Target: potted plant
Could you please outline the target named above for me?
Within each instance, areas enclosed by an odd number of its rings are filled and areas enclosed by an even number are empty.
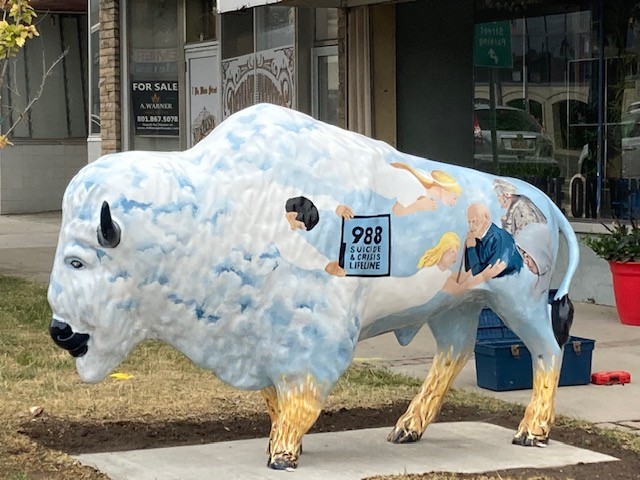
[[[614,294],[620,319],[623,324],[640,326],[640,229],[637,222],[631,220],[630,225],[625,224],[615,220],[611,228],[603,224],[610,234],[586,237],[584,241],[597,255],[608,261],[612,273]]]

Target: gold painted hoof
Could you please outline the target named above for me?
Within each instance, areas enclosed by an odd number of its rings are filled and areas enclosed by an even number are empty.
[[[392,432],[388,435],[387,440],[389,442],[398,444],[407,443],[413,443],[419,441],[422,435],[416,431],[406,430],[402,428],[396,426]]]
[[[296,469],[298,464],[297,459],[294,455],[285,453],[276,455],[270,458],[268,462],[268,467],[275,470],[292,470]]]
[[[539,447],[543,448],[548,446],[548,438],[522,433],[523,434],[515,435],[512,440],[512,444],[517,445],[529,447]]]

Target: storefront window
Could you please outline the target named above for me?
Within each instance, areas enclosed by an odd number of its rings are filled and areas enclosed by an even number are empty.
[[[255,9],[256,31],[256,51],[268,50],[284,46],[292,45],[294,41],[295,9],[288,7],[274,7],[267,6]]]
[[[222,15],[222,62],[223,118],[227,117],[235,112],[254,104],[264,102],[295,108],[296,104],[295,63],[295,11],[292,7],[264,6],[241,12]]]
[[[50,12],[45,21],[38,21],[37,26],[40,36],[27,42],[14,61],[8,62],[5,80],[1,97],[2,101],[1,113],[4,131],[16,124],[11,134],[11,138],[32,139],[48,139],[87,138],[87,60],[86,43],[88,22],[86,15],[55,14]],[[40,98],[28,111],[23,119],[20,118],[30,100],[34,98],[42,86],[45,70],[58,60],[59,62],[47,76]]]
[[[215,7],[215,0],[186,0],[186,43],[191,43],[216,40],[216,17],[213,12]]]
[[[128,0],[127,5],[129,75],[130,121],[130,149],[143,150],[176,150],[180,148],[179,140],[180,124],[179,119],[178,78],[181,41],[178,34],[177,0]]]
[[[90,29],[89,44],[90,59],[89,64],[89,74],[90,78],[89,89],[89,135],[97,135],[100,133],[100,94],[99,89],[100,67],[99,31],[100,27],[99,18],[99,8],[100,4],[99,0],[90,0],[89,31]]]
[[[315,8],[315,38],[316,42],[329,41],[336,40],[338,37],[338,8]]]
[[[339,124],[338,111],[339,96],[338,73],[338,52],[337,45],[333,47],[321,47],[314,50],[314,63],[317,70],[314,72],[315,82],[313,90],[314,96],[313,115],[320,120],[335,125]]]
[[[314,46],[312,56],[312,113],[315,118],[336,125],[340,124],[338,112],[339,102],[338,39],[337,23],[338,15],[338,9],[334,8],[314,8],[315,18],[315,31]]]
[[[253,53],[254,49],[254,37],[253,8],[247,10],[226,14],[221,16],[222,42],[222,58],[227,59]]]
[[[478,22],[489,25],[496,21],[509,30],[512,66],[503,63],[504,59],[494,52],[496,66],[490,67],[476,56],[475,79],[476,114],[474,123],[475,163],[478,168],[529,180],[547,192],[568,216],[576,218],[640,218],[640,126],[640,22],[640,3],[594,1],[514,3],[510,6],[488,0],[477,0]],[[498,38],[480,39],[476,36],[474,42],[498,42]],[[528,127],[514,118],[530,119]],[[505,123],[505,116],[512,116],[514,121]]]

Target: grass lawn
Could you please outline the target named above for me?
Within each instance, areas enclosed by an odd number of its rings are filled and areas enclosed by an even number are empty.
[[[10,277],[0,276],[0,479],[22,480],[31,479],[103,479],[108,478],[90,468],[81,466],[63,451],[43,446],[22,433],[24,425],[46,416],[98,425],[115,421],[128,421],[160,423],[220,412],[228,416],[240,417],[266,411],[261,394],[254,392],[244,392],[225,386],[210,373],[195,367],[176,350],[157,342],[146,342],[138,347],[116,371],[130,378],[108,378],[95,386],[82,384],[75,370],[74,359],[65,351],[55,346],[49,337],[48,330],[51,314],[46,299],[46,287]],[[367,406],[374,407],[411,399],[422,381],[361,365],[350,368],[327,401],[326,410],[336,410]],[[500,401],[454,390],[448,398],[447,403],[476,407],[485,412],[513,407]],[[446,474],[433,474],[424,476],[398,476],[393,479],[414,479],[495,478],[483,476],[458,476]],[[640,439],[628,437],[618,433],[606,433],[617,436],[625,446],[640,453]],[[586,423],[579,428],[592,428]]]

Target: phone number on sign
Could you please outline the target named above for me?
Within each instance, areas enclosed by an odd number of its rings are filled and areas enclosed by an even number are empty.
[[[137,123],[167,123],[174,122],[172,123],[178,122],[178,116],[167,115],[163,116],[158,115],[154,116],[145,116],[141,115],[137,117]]]

